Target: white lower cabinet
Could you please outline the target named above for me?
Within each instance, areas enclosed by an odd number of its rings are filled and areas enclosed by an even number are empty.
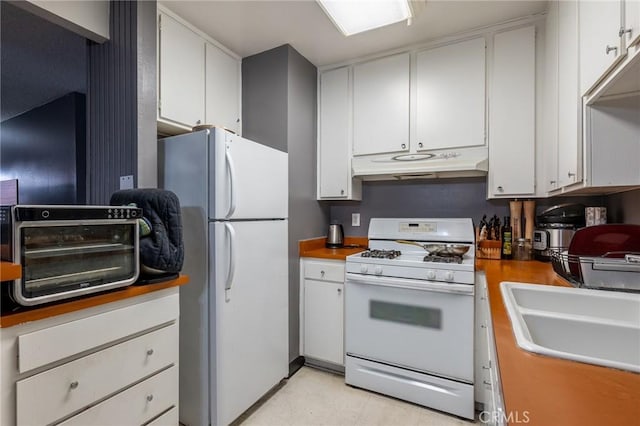
[[[483,424],[505,426],[506,417],[501,387],[500,377],[492,325],[486,277],[482,272],[477,274],[475,299],[476,307],[475,346],[475,401],[483,406],[479,419]]]
[[[345,265],[343,261],[312,259],[301,259],[301,352],[312,364],[314,360],[337,365],[344,366],[344,271]]]
[[[108,425],[141,424],[159,419],[178,405],[178,333],[179,297],[177,287],[57,316],[0,329],[2,375],[1,379],[0,424],[39,425],[49,424],[80,425]]]

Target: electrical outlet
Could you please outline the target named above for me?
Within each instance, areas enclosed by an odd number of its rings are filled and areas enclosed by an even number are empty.
[[[352,213],[352,226],[356,227],[360,226],[360,213]]]
[[[134,182],[133,175],[129,175],[125,176],[120,176],[120,185],[119,189],[122,190],[129,189],[133,189],[134,187]]]

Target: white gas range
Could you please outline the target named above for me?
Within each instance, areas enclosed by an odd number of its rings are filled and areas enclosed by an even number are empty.
[[[475,259],[474,242],[475,235],[471,219],[372,219],[369,228],[369,251],[347,256],[346,264],[345,317],[345,346],[346,352],[345,379],[347,384],[368,389],[467,418],[474,419],[473,364],[474,284]],[[453,252],[465,254],[455,256]]]

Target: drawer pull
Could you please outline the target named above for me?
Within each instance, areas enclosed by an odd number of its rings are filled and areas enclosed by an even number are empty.
[[[321,276],[323,279],[325,275],[325,271],[323,269],[321,272]]]
[[[490,370],[490,367],[484,366],[482,366],[482,369],[485,370]]]
[[[153,398],[153,394],[151,394],[147,396],[146,399],[149,403],[150,402],[152,401],[154,397]]]
[[[488,386],[490,386],[493,384],[489,382],[485,380],[484,379],[483,383]]]
[[[72,382],[71,382],[69,387],[70,387],[71,390],[73,390],[77,388],[78,388],[79,384],[79,382],[78,381],[74,381]]]
[[[146,356],[150,356],[153,355],[154,351],[153,349],[148,349],[146,353],[148,355]]]

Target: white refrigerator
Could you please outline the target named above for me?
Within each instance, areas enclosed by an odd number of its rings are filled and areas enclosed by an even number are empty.
[[[181,204],[185,259],[182,273],[190,275],[190,282],[180,289],[180,382],[179,419],[188,426],[228,425],[288,375],[288,161],[287,154],[219,129],[211,129],[159,140],[160,186],[177,194]]]

